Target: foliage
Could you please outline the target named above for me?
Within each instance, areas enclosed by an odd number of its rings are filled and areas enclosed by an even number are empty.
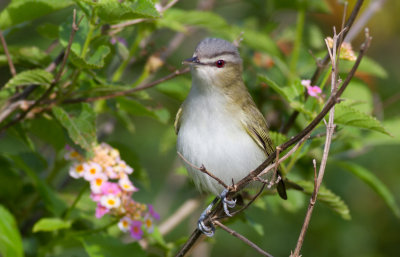
[[[278,146],[302,129],[322,110],[330,91],[328,66],[313,86],[309,80],[317,66],[309,49],[318,57],[327,51],[323,40],[332,33],[324,30],[321,20],[309,18],[308,14],[330,13],[327,1],[243,1],[216,3],[213,10],[186,1],[169,6],[163,1],[141,0],[56,0],[13,0],[0,11],[0,27],[7,43],[8,54],[2,46],[0,53],[0,204],[0,256],[125,256],[132,253],[136,256],[172,256],[195,225],[192,221],[182,222],[169,234],[144,218],[153,215],[159,210],[162,223],[191,196],[195,195],[193,187],[186,186],[188,181],[181,165],[176,165],[175,140],[172,118],[190,90],[190,76],[177,74],[166,78],[173,71],[181,69],[181,60],[191,55],[197,42],[206,36],[216,36],[232,41],[242,37],[239,50],[243,59],[245,81],[259,108],[265,113],[271,129],[271,138]],[[374,150],[389,147],[396,153],[400,148],[399,115],[381,117],[376,99],[385,88],[376,85],[390,78],[391,74],[378,58],[368,57],[363,60],[341,103],[336,106],[335,122],[337,126],[328,163],[329,173],[316,202],[328,213],[314,214],[319,223],[327,224],[322,233],[336,235],[339,242],[332,242],[332,251],[317,242],[310,243],[316,248],[304,248],[304,255],[347,256],[356,254],[342,244],[344,236],[339,233],[359,221],[360,213],[365,213],[359,203],[376,199],[367,206],[374,210],[391,211],[397,230],[400,211],[396,194],[398,180],[392,180],[394,165]],[[289,200],[285,202],[268,195],[256,201],[257,208],[249,208],[241,218],[244,224],[233,224],[252,237],[256,230],[259,243],[281,255],[288,254],[296,239],[281,244],[274,240],[298,233],[309,198],[313,191],[313,174],[312,159],[321,160],[323,145],[320,135],[326,126],[321,122],[306,143],[280,166],[282,171],[291,181],[303,187],[303,192],[289,190]],[[112,148],[119,149],[118,160],[136,171],[125,174],[141,190],[135,194],[135,201],[147,203],[133,206],[143,211],[132,212],[129,222],[137,220],[148,222],[148,230],[140,229],[140,236],[127,239],[118,228],[125,213],[123,208],[97,220],[95,215],[100,203],[91,201],[87,184],[70,178],[69,173],[77,164],[63,159],[74,149],[79,157],[79,164],[95,159],[97,142],[106,142]],[[369,235],[378,242],[368,256],[395,255],[388,246],[394,239],[387,235]],[[227,247],[218,233],[213,256],[222,255],[219,249],[227,249],[224,255],[243,256],[246,251],[238,246]],[[294,110],[300,113],[289,133],[283,134],[279,130]],[[340,60],[340,78],[345,77],[355,60]],[[363,233],[358,231],[352,249],[364,248]],[[347,56],[356,57],[358,46],[354,44],[347,51]],[[297,22],[278,23],[288,15],[298,17]],[[17,69],[15,76],[8,72],[8,57]],[[279,231],[272,234],[269,226]],[[142,236],[146,243],[137,243]],[[73,23],[79,28],[75,34]],[[361,227],[370,226],[364,222]]]

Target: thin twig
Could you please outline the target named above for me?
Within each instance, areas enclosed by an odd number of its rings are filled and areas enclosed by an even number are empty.
[[[304,241],[305,235],[309,225],[319,190],[324,176],[326,165],[328,158],[333,133],[335,128],[334,121],[335,108],[333,107],[330,111],[329,115],[329,119],[328,123],[326,127],[326,137],[324,150],[317,178],[315,175],[316,173],[316,163],[314,159],[314,190],[312,195],[310,201],[305,218],[294,252],[291,256],[296,257],[300,256],[300,252]],[[344,27],[338,36],[334,28],[333,45],[332,50],[327,43],[327,46],[331,60],[332,65],[331,88],[331,94],[335,94],[337,90],[338,82],[338,65],[339,59],[337,58],[340,53],[341,41],[342,34]],[[365,35],[368,37],[370,35]]]
[[[5,54],[8,62],[10,71],[13,77],[14,76],[17,74],[16,71],[15,67],[12,61],[12,59],[9,53],[6,41],[3,34],[1,30],[0,31],[0,37],[1,41],[4,51]],[[0,86],[0,90],[1,88],[3,86]]]
[[[315,85],[317,82],[323,70],[324,70],[330,59],[328,52],[323,59],[319,62],[315,71],[311,79],[311,85]],[[346,32],[344,32],[344,37],[345,37],[352,26],[357,16],[364,1],[365,0],[358,0],[353,9],[352,12],[346,22],[345,27],[348,28]],[[280,130],[280,133],[285,134],[287,134],[289,130],[293,125],[299,114],[299,112],[298,111],[294,111],[291,115],[288,120],[282,127]],[[307,94],[306,97],[308,96]]]
[[[270,257],[274,257],[273,256],[262,249],[254,243],[242,235],[233,230],[228,227],[224,225],[220,222],[218,221],[214,221],[215,225],[216,225],[220,227],[227,232],[232,235],[236,237],[254,249],[259,253],[264,256]]]
[[[34,109],[36,106],[50,95],[52,91],[55,87],[60,78],[66,63],[75,34],[77,32],[79,25],[83,18],[83,16],[76,24],[76,9],[74,9],[73,14],[72,29],[70,35],[69,41],[67,47],[63,56],[63,60],[60,69],[55,78],[52,82],[50,86],[38,99],[16,118],[0,128],[0,133],[4,131],[8,128],[14,125],[24,119],[30,111]]]
[[[64,104],[71,104],[83,102],[93,102],[95,101],[109,99],[121,96],[129,95],[129,94],[153,87],[163,82],[171,79],[182,74],[189,72],[190,68],[188,67],[183,69],[174,71],[174,72],[164,77],[152,82],[144,84],[134,88],[127,90],[115,92],[108,95],[97,96],[93,97],[81,98],[70,99],[66,99],[61,102]]]
[[[230,187],[227,185],[220,179],[207,170],[204,165],[201,165],[201,167],[198,167],[190,162],[179,152],[177,152],[181,159],[193,168],[198,170],[206,174],[215,180],[221,185],[225,188],[227,189]]]

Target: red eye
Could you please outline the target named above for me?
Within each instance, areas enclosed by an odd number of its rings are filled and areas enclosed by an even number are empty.
[[[217,61],[216,61],[215,65],[219,68],[220,68],[224,67],[225,63],[225,61],[223,60],[219,60]]]

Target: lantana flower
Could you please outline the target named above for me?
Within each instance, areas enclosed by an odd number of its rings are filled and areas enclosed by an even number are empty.
[[[83,178],[90,183],[91,192],[90,197],[97,205],[95,213],[95,218],[100,218],[107,214],[119,217],[124,217],[119,220],[118,226],[122,232],[129,232],[134,239],[139,240],[143,237],[145,231],[150,234],[154,229],[154,220],[158,220],[160,216],[154,209],[152,205],[148,205],[134,201],[132,195],[139,190],[133,184],[128,176],[134,172],[133,168],[120,158],[120,154],[118,150],[105,143],[101,143],[93,148],[94,155],[90,160],[86,160],[82,155],[72,149],[68,149],[65,155],[65,159],[74,161],[69,170],[70,176],[76,179]]]
[[[301,85],[305,86],[307,89],[307,93],[312,97],[319,98],[322,92],[321,88],[315,85],[316,86],[312,86],[310,80],[301,80]]]

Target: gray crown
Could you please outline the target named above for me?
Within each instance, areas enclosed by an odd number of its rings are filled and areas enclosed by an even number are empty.
[[[231,43],[225,40],[217,38],[206,38],[199,43],[196,48],[194,55],[200,58],[204,57],[206,58],[210,58],[221,55],[222,54],[231,54],[236,56],[240,58],[238,50],[236,46],[235,46]]]

